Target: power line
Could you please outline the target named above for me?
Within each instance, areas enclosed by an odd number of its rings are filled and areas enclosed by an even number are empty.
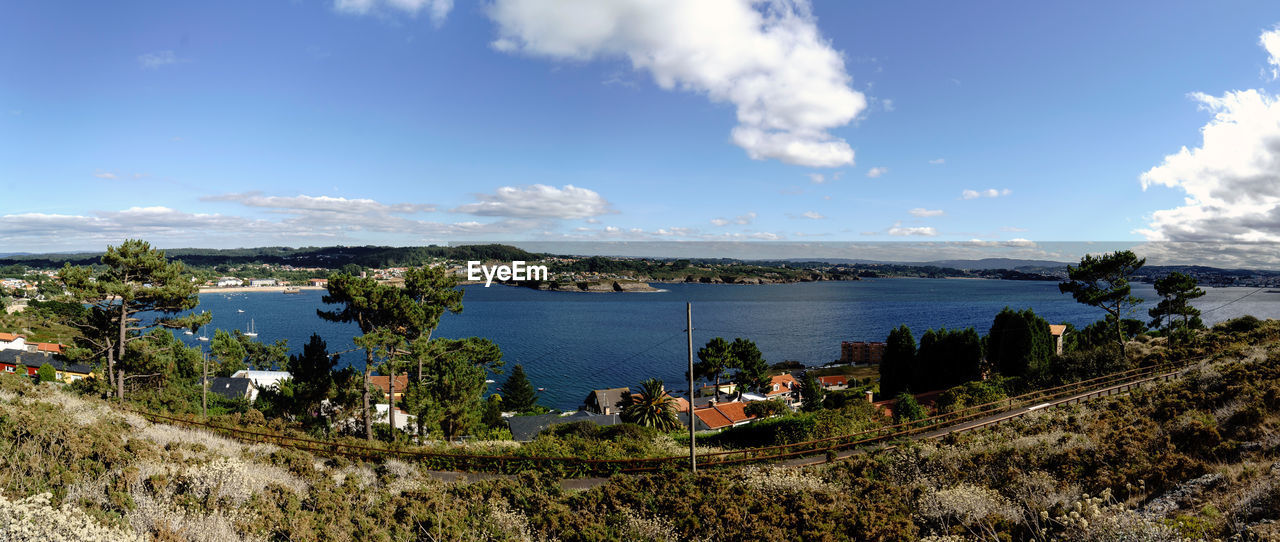
[[[1245,295],[1211,309],[1205,310],[1201,310],[1202,314],[1213,312],[1235,303],[1253,295],[1263,290],[1263,288],[1259,288]]]

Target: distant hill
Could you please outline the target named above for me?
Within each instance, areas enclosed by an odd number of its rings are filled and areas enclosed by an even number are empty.
[[[1032,260],[1001,258],[986,258],[975,260],[942,260],[927,262],[923,265],[935,265],[941,267],[949,267],[968,270],[1003,269],[1015,269],[1020,270],[1024,268],[1051,269],[1065,269],[1068,263],[1045,260]]]
[[[303,247],[266,247],[239,249],[204,249],[188,248],[168,249],[164,251],[168,257],[196,267],[210,267],[222,265],[263,264],[288,265],[303,267],[338,268],[350,263],[372,268],[421,265],[435,259],[525,261],[539,260],[542,256],[507,245],[490,244],[447,247],[434,245],[415,247],[363,246]],[[76,254],[35,254],[0,257],[0,266],[19,264],[35,268],[56,268],[68,263],[75,265],[89,265],[98,263],[102,253],[80,253]]]

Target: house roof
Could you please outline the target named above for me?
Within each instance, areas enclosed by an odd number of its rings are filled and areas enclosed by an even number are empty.
[[[13,333],[0,333],[0,341],[4,341],[9,342],[16,340],[19,336]]]
[[[244,370],[240,370],[231,375],[232,378],[238,378],[250,380],[257,389],[266,389],[278,385],[281,380],[292,378],[290,373],[286,371],[245,370]]]
[[[374,375],[370,377],[370,384],[378,387],[382,392],[385,395],[390,393],[390,376]],[[409,379],[407,375],[402,374],[396,376],[395,385],[396,392],[403,394],[409,383]]]
[[[694,413],[703,424],[709,429],[719,429],[748,421],[756,417],[745,414],[745,404],[737,401],[714,404],[707,408],[695,409]]]
[[[624,397],[630,393],[630,387],[620,387],[618,388],[600,389],[594,390],[589,394],[587,402],[590,404],[594,398],[594,405],[602,409],[609,406],[619,406],[622,404]]]
[[[0,363],[12,364],[16,364],[20,363],[20,356],[25,352],[21,350],[10,350],[6,349],[4,350],[0,350]]]
[[[37,343],[37,350],[41,352],[62,353],[63,345],[54,343]]]
[[[821,376],[817,378],[821,385],[828,386],[846,386],[848,383],[848,375],[830,375],[828,376]]]
[[[776,375],[771,378],[770,386],[766,393],[769,396],[782,394],[791,392],[798,384],[794,377],[790,374],[783,374],[781,375]]]
[[[1066,330],[1066,325],[1056,325],[1050,324],[1049,327],[1050,334],[1054,336],[1063,336]]]
[[[247,397],[253,383],[248,378],[218,377],[213,377],[208,380],[209,391],[223,397],[230,399],[242,399]]]

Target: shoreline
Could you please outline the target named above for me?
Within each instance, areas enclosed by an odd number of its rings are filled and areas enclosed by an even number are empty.
[[[237,287],[202,287],[198,290],[200,294],[213,293],[241,293],[250,292],[273,293],[284,293],[286,289],[296,289],[300,291],[319,290],[325,290],[325,287],[313,286],[291,286],[289,287],[281,286],[259,287],[245,286]]]

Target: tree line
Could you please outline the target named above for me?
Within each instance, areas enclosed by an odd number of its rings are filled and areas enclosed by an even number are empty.
[[[72,358],[98,361],[103,378],[82,380],[78,387],[123,401],[127,393],[130,399],[168,410],[191,411],[198,397],[203,404],[205,380],[212,376],[228,376],[241,369],[289,370],[291,378],[260,394],[258,408],[271,415],[287,418],[326,433],[341,421],[359,419],[359,425],[336,428],[374,439],[373,394],[383,394],[371,382],[374,371],[389,377],[391,402],[416,418],[418,435],[437,434],[451,441],[472,430],[502,422],[492,414],[498,404],[481,405],[487,377],[500,371],[503,352],[491,340],[475,337],[452,339],[431,336],[444,314],[461,312],[463,291],[457,287],[457,279],[440,267],[416,267],[405,272],[403,288],[381,283],[373,279],[342,272],[332,275],[323,302],[331,308],[316,310],[323,320],[354,323],[361,333],[353,339],[361,353],[359,366],[336,370],[339,354],[329,352],[326,343],[314,334],[299,354],[289,356],[287,340],[264,344],[238,331],[215,330],[206,360],[199,348],[188,347],[172,334],[175,329],[194,333],[210,323],[212,314],[190,312],[198,306],[198,285],[187,267],[141,240],[128,240],[107,250],[93,267],[65,264],[58,276],[73,302],[66,319],[82,333],[69,353]],[[388,416],[391,427],[397,426],[397,411],[392,407]],[[407,376],[405,389],[396,389],[398,376]]]
[[[1061,356],[1047,321],[1029,309],[1015,310],[1007,307],[996,315],[984,338],[973,328],[961,330],[928,330],[917,344],[911,330],[904,325],[889,332],[880,369],[880,396],[886,398],[905,392],[920,392],[950,388],[989,376],[1017,379],[1025,386],[1091,376],[1115,369],[1129,338],[1152,329],[1177,344],[1193,340],[1192,330],[1203,328],[1199,310],[1189,303],[1205,294],[1193,277],[1174,271],[1155,281],[1154,287],[1161,300],[1147,312],[1149,323],[1131,317],[1144,301],[1133,295],[1131,282],[1146,261],[1127,250],[1108,254],[1084,256],[1076,266],[1068,266],[1068,279],[1059,284],[1060,292],[1071,295],[1077,302],[1102,309],[1104,318],[1080,330],[1066,323]]]

